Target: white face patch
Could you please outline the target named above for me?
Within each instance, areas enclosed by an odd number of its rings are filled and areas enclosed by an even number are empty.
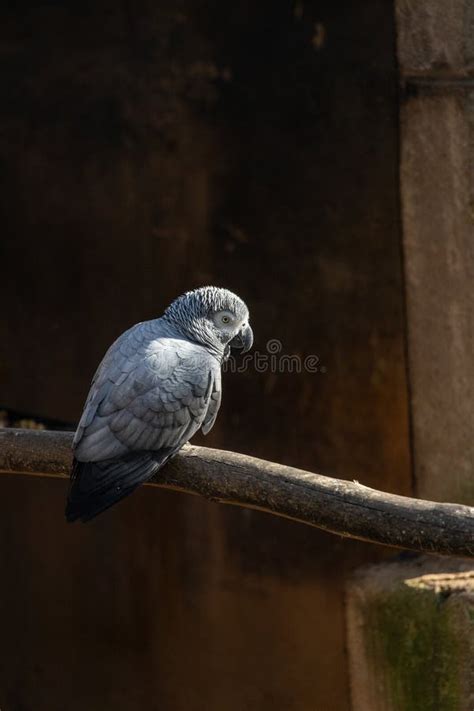
[[[235,333],[241,326],[240,321],[236,318],[235,314],[227,310],[223,310],[213,314],[212,318],[215,326],[221,331],[231,334]]]

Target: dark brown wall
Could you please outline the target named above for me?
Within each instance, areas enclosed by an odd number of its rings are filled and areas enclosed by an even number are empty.
[[[74,421],[78,416],[94,369],[107,344],[131,323],[159,314],[171,298],[185,289],[205,283],[223,284],[240,292],[250,306],[258,351],[272,338],[280,339],[285,353],[318,354],[325,373],[227,373],[221,416],[207,443],[346,477],[398,493],[410,491],[397,177],[397,105],[392,2],[219,2],[106,3],[12,4],[1,12],[1,48],[9,59],[0,65],[4,100],[0,128],[2,199],[1,282],[5,290],[0,331],[1,405]],[[0,562],[3,575],[0,602],[3,655],[0,665],[0,706],[3,711],[149,710],[172,711],[348,710],[343,624],[342,582],[354,565],[380,557],[380,550],[248,511],[232,511],[186,496],[144,489],[87,527],[64,525],[62,483],[16,479],[0,481]]]

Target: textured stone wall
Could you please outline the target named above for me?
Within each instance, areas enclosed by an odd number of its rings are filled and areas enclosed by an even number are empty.
[[[426,498],[474,504],[474,211],[474,32],[474,10],[471,2],[460,0],[449,2],[397,2],[398,52],[404,93],[401,109],[401,187],[409,336],[409,352],[416,481],[419,495]]]
[[[419,496],[426,499],[474,503],[474,161],[474,4],[465,0],[396,1],[401,94],[400,121],[400,182],[407,309],[408,352],[415,487]],[[348,588],[347,617],[353,711],[471,711],[474,705],[474,567],[466,561],[422,559],[380,565],[361,570]]]

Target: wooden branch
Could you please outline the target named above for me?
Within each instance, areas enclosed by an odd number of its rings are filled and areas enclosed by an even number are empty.
[[[358,483],[335,479],[236,453],[187,445],[180,453],[157,474],[149,484],[200,495],[213,501],[255,509],[314,526],[339,535],[400,548],[423,552],[474,557],[474,508],[456,504],[438,503],[385,493],[364,486]],[[68,477],[71,464],[72,433],[45,431],[0,429],[0,473],[38,475],[45,477]]]

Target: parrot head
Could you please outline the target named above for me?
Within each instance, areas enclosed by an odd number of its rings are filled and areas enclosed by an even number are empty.
[[[249,311],[242,299],[227,289],[210,286],[206,286],[187,292],[173,301],[164,314],[164,318],[175,326],[185,336],[205,346],[221,358],[227,358],[231,349],[236,349],[243,353],[249,351],[253,344],[253,333],[249,323]]]

